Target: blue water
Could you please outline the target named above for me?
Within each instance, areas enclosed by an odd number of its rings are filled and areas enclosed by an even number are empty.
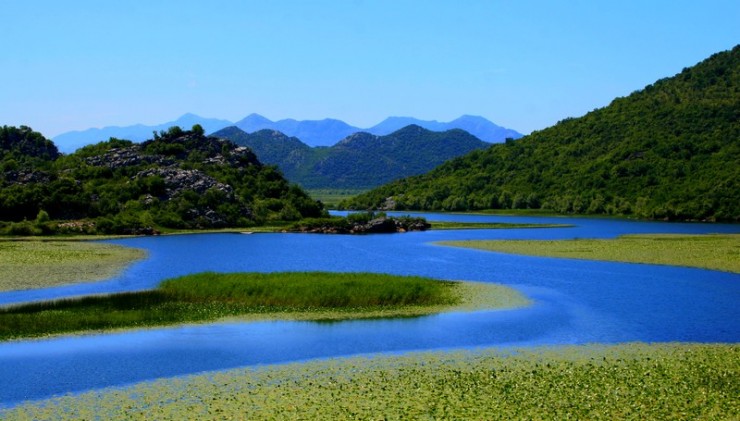
[[[429,220],[562,223],[575,225],[568,228],[544,229],[436,231],[390,235],[347,236],[300,234],[212,234],[125,239],[110,242],[146,249],[150,256],[109,281],[38,290],[0,293],[0,305],[86,294],[147,289],[172,276],[203,271],[292,271],[296,270],[367,271],[502,283],[518,289],[534,301],[532,306],[518,310],[450,313],[418,318],[330,323],[291,322],[220,323],[78,337],[0,343],[0,406],[67,393],[152,379],[243,366],[368,353],[495,346],[526,346],[547,344],[610,343],[632,341],[659,342],[669,341],[740,342],[740,275],[688,268],[529,257],[437,246],[435,241],[470,239],[530,239],[607,238],[630,233],[695,233],[740,232],[740,225],[683,224],[594,219],[427,214]]]

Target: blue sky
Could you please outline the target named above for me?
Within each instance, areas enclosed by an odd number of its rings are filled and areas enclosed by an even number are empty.
[[[309,119],[338,118],[358,127],[369,127],[390,115],[447,121],[464,114],[481,115],[496,123],[526,133],[549,126],[566,117],[579,116],[642,87],[740,43],[740,0],[604,1],[472,1],[337,0],[333,1],[164,1],[64,1],[0,0],[0,124],[30,126],[50,138],[65,131],[112,125],[155,124],[170,121],[187,112],[234,121],[254,112],[275,120],[283,118]]]

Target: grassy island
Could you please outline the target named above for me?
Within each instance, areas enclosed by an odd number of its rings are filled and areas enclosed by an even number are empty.
[[[164,281],[154,290],[84,297],[21,305],[0,309],[0,340],[65,333],[168,325],[212,321],[226,318],[267,319],[337,320],[359,318],[417,316],[453,309],[503,308],[527,305],[528,301],[516,291],[499,285],[435,280],[427,278],[364,273],[338,273],[308,272],[304,273],[235,273],[229,274],[207,273],[196,274]]]
[[[101,280],[112,276],[134,261],[146,257],[143,250],[102,243],[74,241],[55,241],[0,241],[0,291],[40,288],[77,282]]]
[[[496,349],[464,352],[428,352],[394,356],[358,357],[240,369],[146,382],[135,385],[28,403],[0,413],[6,420],[52,419],[301,419],[305,420],[346,419],[589,419],[593,420],[644,419],[676,420],[691,419],[731,420],[740,417],[740,347],[734,345],[696,344],[639,344],[574,346],[501,351]]]
[[[439,243],[445,245],[463,247],[518,254],[553,257],[669,265],[693,267],[740,273],[740,234],[685,235],[681,234],[651,234],[649,235],[628,235],[613,239],[538,240],[494,240],[448,241]]]

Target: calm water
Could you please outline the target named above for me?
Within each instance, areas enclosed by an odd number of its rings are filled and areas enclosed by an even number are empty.
[[[738,225],[678,224],[636,222],[602,219],[544,218],[430,214],[429,220],[564,223],[576,225],[570,228],[546,229],[436,231],[391,235],[343,236],[299,234],[212,234],[117,240],[112,243],[148,249],[149,257],[115,278],[104,282],[32,291],[0,293],[0,304],[4,304],[94,293],[147,289],[168,277],[202,271],[290,271],[299,270],[368,271],[503,283],[514,287],[535,301],[533,306],[518,310],[444,314],[413,319],[360,321],[333,323],[291,322],[225,323],[158,329],[125,333],[0,343],[0,406],[55,395],[158,378],[233,367],[367,353],[491,346],[519,346],[600,342],[665,341],[740,342],[740,275],[696,269],[530,257],[435,246],[434,241],[458,239],[549,239],[598,237],[607,238],[629,233],[685,233],[740,232]]]

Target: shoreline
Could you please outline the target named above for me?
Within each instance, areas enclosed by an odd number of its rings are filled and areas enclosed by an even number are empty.
[[[737,394],[740,347],[736,344],[669,343],[651,344],[637,343],[593,344],[524,348],[491,348],[438,351],[416,351],[399,354],[373,354],[252,366],[158,379],[67,394],[62,396],[12,403],[0,410],[0,414],[7,419],[35,419],[150,418],[165,419],[243,417],[258,419],[278,417],[308,419],[388,418],[393,419],[450,418],[488,419],[496,418],[653,419],[676,419],[695,418],[734,419],[740,411],[740,398]]]

